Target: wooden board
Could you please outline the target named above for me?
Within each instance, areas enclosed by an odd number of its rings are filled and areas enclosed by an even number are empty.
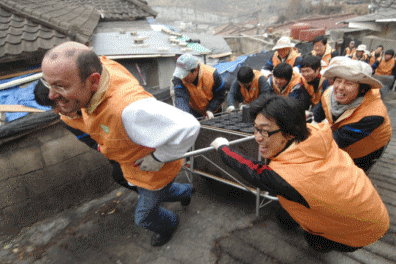
[[[36,108],[24,106],[25,105],[0,105],[0,112],[27,112],[31,113],[38,112],[45,112],[45,110],[41,110]]]

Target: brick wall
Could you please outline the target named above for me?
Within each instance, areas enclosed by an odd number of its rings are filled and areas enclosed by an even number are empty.
[[[82,203],[108,192],[117,187],[111,176],[112,167],[104,156],[80,142],[68,131],[59,124],[56,124],[0,146],[0,204],[1,208],[0,219],[0,237],[14,235],[20,229],[62,210]]]

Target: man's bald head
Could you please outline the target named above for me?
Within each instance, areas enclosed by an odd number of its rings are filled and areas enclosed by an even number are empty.
[[[77,67],[81,80],[83,81],[94,72],[102,73],[102,66],[100,61],[98,57],[94,51],[90,48],[83,44],[76,42],[65,42],[49,50],[45,55],[43,59],[43,64],[62,63],[74,63]]]

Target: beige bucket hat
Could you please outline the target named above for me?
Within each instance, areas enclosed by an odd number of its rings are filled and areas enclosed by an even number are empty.
[[[272,48],[272,50],[276,50],[284,48],[291,48],[295,46],[291,41],[289,37],[282,37],[277,41],[276,45]]]
[[[328,67],[324,70],[322,75],[326,78],[333,78],[338,77],[343,78],[347,80],[359,83],[366,84],[370,85],[372,89],[377,89],[382,88],[382,83],[371,76],[372,74],[372,69],[370,65],[362,61],[353,60],[348,57],[340,56],[332,59]]]
[[[356,50],[357,51],[362,51],[366,52],[366,45],[362,44],[358,46]]]

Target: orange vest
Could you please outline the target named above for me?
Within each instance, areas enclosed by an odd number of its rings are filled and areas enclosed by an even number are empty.
[[[382,59],[379,64],[375,71],[375,74],[378,75],[392,75],[392,71],[395,65],[395,59],[393,58],[389,59],[391,60],[385,61],[385,59]]]
[[[285,96],[286,97],[288,96],[294,87],[296,85],[300,83],[301,83],[301,76],[300,74],[293,71],[292,78],[285,88],[281,93],[280,89],[275,84],[273,77],[272,78],[272,85],[273,89],[276,93],[276,94]]]
[[[215,70],[213,67],[199,63],[198,83],[197,86],[193,85],[192,83],[188,83],[182,80],[185,87],[189,90],[190,98],[190,104],[191,108],[205,116],[206,112],[206,108],[210,101],[213,97],[212,89],[214,84],[213,74]]]
[[[127,181],[133,184],[146,189],[153,190],[159,189],[167,185],[176,177],[182,166],[184,160],[181,160],[165,163],[161,170],[157,172],[151,172],[141,171],[138,167],[134,167],[135,161],[151,153],[154,149],[139,145],[131,141],[122,124],[121,116],[123,109],[133,102],[143,99],[152,97],[152,95],[146,92],[130,72],[121,65],[114,61],[102,57],[101,62],[104,67],[101,77],[99,90],[95,95],[103,92],[100,99],[95,101],[91,100],[89,108],[81,110],[82,116],[72,118],[65,116],[61,116],[62,120],[70,126],[81,130],[90,135],[100,146],[101,153],[109,159],[117,161],[120,165],[124,176]]]
[[[280,196],[278,198],[281,205],[304,230],[312,234],[321,236],[333,241],[354,247],[361,247],[375,242],[385,234],[389,227],[389,216],[385,206],[370,180],[365,174],[363,170],[354,165],[347,153],[338,148],[328,124],[323,123],[318,125],[308,125],[311,132],[310,136],[304,141],[297,144],[293,144],[284,151],[270,161],[269,166],[302,195],[310,206],[309,208]]]
[[[363,53],[362,58],[361,56],[360,61],[364,61],[364,63],[367,59],[367,54]],[[354,53],[353,54],[351,59],[354,60],[358,60],[357,55],[356,57],[356,52]]]
[[[354,53],[356,50],[355,46],[354,48],[353,46],[352,51],[348,46],[346,49],[346,54],[344,55],[348,55]]]
[[[294,67],[294,65],[296,58],[301,56],[298,52],[297,48],[293,47],[290,51],[285,61],[287,63],[293,67]],[[281,62],[279,59],[278,51],[277,50],[274,54],[272,59],[273,67],[275,67],[281,63]]]
[[[381,61],[383,58],[381,54],[377,59],[375,56],[375,52],[374,50],[371,54],[371,57],[369,61],[370,66],[372,66],[376,60],[377,60]]]
[[[321,68],[322,70],[328,67],[329,64],[331,59],[332,48],[327,44],[326,47],[324,54],[322,55],[321,62]],[[311,53],[311,54],[315,56],[316,56],[316,53],[313,49]]]
[[[390,120],[388,116],[386,108],[377,89],[368,91],[365,95],[362,104],[356,108],[346,110],[334,123],[330,108],[330,94],[333,89],[327,89],[324,94],[321,101],[327,119],[333,131],[335,131],[345,125],[358,122],[363,118],[367,116],[380,116],[384,117],[384,121],[382,125],[376,129],[368,136],[343,149],[345,151],[350,155],[352,159],[361,158],[385,146],[390,140],[392,134],[392,130]]]
[[[305,80],[306,79],[302,77],[302,83],[308,92],[311,97],[311,102],[313,106],[319,103],[323,92],[323,88],[322,85],[326,78],[322,77],[321,77],[319,82],[319,86],[316,92],[315,93],[314,86],[310,84]]]
[[[262,75],[263,76],[260,71],[256,70],[254,70],[254,77],[249,90],[248,90],[243,86],[241,86],[241,93],[244,99],[244,104],[248,104],[252,102],[257,99],[260,93],[259,86],[259,79]]]

